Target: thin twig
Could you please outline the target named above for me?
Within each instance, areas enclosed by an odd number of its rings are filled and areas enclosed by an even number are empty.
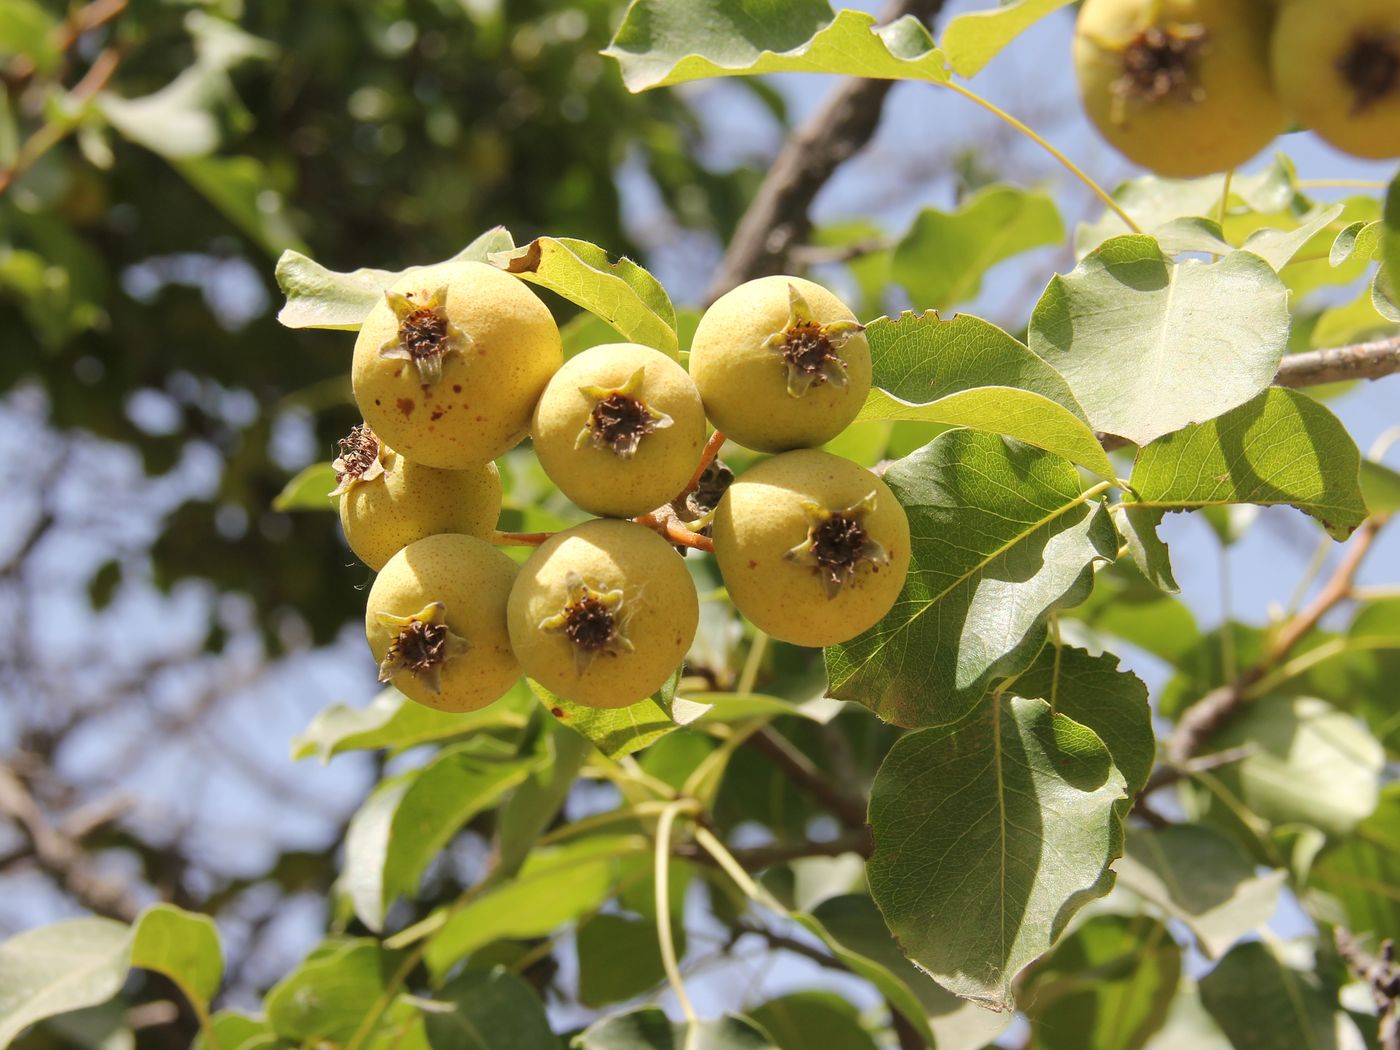
[[[806,755],[769,726],[757,731],[751,739],[752,745],[782,769],[793,782],[849,827],[862,829],[866,822],[866,808],[863,801],[845,793],[819,770]]]
[[[1400,966],[1396,962],[1395,943],[1388,938],[1380,944],[1379,957],[1373,956],[1362,948],[1353,934],[1345,928],[1339,927],[1334,930],[1334,940],[1339,954],[1353,975],[1367,984],[1376,1007],[1378,1018],[1378,1032],[1377,1045],[1383,1050],[1400,1050]]]

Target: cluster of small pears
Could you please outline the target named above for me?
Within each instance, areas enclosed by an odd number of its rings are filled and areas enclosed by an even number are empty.
[[[501,697],[523,673],[561,697],[592,707],[622,707],[651,695],[680,667],[698,626],[698,597],[675,537],[714,552],[731,601],[759,627],[782,640],[813,647],[845,641],[874,624],[892,607],[910,564],[909,526],[903,510],[881,479],[853,462],[815,449],[850,425],[869,392],[870,346],[852,312],[827,289],[797,277],[769,277],[746,283],[715,302],[699,322],[686,368],[658,350],[629,342],[594,346],[565,361],[559,332],[548,309],[521,280],[485,263],[460,261],[411,271],[391,287],[365,320],[355,346],[351,383],[363,420],[341,444],[336,469],[342,525],[352,551],[378,573],[367,600],[366,634],[383,680],[424,705],[451,711],[475,710]],[[528,435],[542,468],[570,501],[598,518],[544,538],[495,532],[503,494],[495,461]],[[771,456],[752,467],[695,521],[681,521],[707,462],[724,438]],[[540,542],[521,567],[497,547],[511,542]]]
[[[1073,53],[1086,112],[1104,137],[1128,158],[1164,176],[1193,177],[1228,171],[1250,159],[1294,123],[1309,128],[1334,147],[1361,158],[1400,157],[1400,3],[1395,0],[1086,0],[1079,13]]]

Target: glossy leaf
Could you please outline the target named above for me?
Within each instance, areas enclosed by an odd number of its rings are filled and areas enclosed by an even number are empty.
[[[332,271],[299,252],[289,250],[283,253],[276,264],[275,277],[287,301],[278,314],[278,321],[288,328],[323,328],[357,331],[372,308],[379,302],[386,288],[419,266],[397,272],[364,268],[346,273]],[[498,226],[481,235],[455,256],[453,260],[485,262],[488,254],[513,249],[513,239],[508,231]]]
[[[961,77],[972,77],[1028,27],[1052,12],[1067,5],[1072,0],[1012,0],[997,7],[960,14],[949,21],[941,36],[940,45],[951,67]]]
[[[1016,695],[1046,701],[1056,713],[1063,714],[1094,731],[1109,749],[1115,764],[1126,780],[1128,795],[1134,795],[1145,786],[1154,764],[1155,744],[1146,686],[1135,674],[1119,667],[1119,658],[1110,653],[1095,655],[1077,647],[1046,645],[1034,664],[1010,684],[1009,691]]]
[[[1033,1026],[1030,1046],[1036,1050],[1140,1050],[1164,1024],[1181,975],[1182,952],[1163,924],[1143,916],[1100,915],[1088,920],[1029,972],[1018,997]]]
[[[1097,431],[1120,436],[1140,445],[1194,423],[1211,419],[1253,399],[1271,383],[1287,344],[1289,325],[1287,291],[1268,264],[1249,252],[1237,252],[1209,265],[1193,259],[1172,262],[1150,236],[1128,236],[1111,239],[1089,255],[1070,275],[1054,277],[1032,314],[1029,346],[1063,374]]]
[[[1128,501],[1114,506],[1112,510],[1115,525],[1126,543],[1129,554],[1144,578],[1162,590],[1171,593],[1178,593],[1180,589],[1173,575],[1169,550],[1165,542],[1161,540],[1157,530],[1166,512],[1164,508],[1143,508]]]
[[[1273,387],[1259,397],[1210,422],[1192,426],[1154,442],[1139,453],[1131,479],[1136,504],[1144,509],[1185,510],[1236,503],[1293,506],[1319,520],[1335,539],[1345,539],[1367,516],[1358,478],[1360,455],[1345,428],[1326,408],[1302,393]]]
[[[1127,788],[1105,745],[1090,729],[1052,711],[1044,701],[1014,697],[988,700],[958,723],[902,735],[888,754],[873,785],[869,812],[876,848],[867,868],[871,891],[897,940],[911,959],[952,992],[996,1008],[1010,1008],[1012,980],[1023,967],[1049,949],[1078,910],[1113,885],[1108,865],[1122,850],[1122,831],[1115,811]]]
[[[1106,511],[1084,496],[1078,472],[1067,461],[1025,445],[973,431],[951,431],[888,469],[884,476],[910,517],[913,555],[908,579],[891,612],[877,625],[852,640],[825,650],[832,696],[864,703],[886,720],[906,727],[953,723],[981,699],[996,680],[1023,669],[1045,642],[1045,619],[1052,610],[1081,602],[1092,585],[1094,563],[1115,558],[1118,542]]]
[[[392,688],[384,689],[366,707],[358,708],[337,703],[318,713],[306,730],[292,741],[291,756],[295,761],[315,756],[326,764],[336,755],[349,751],[386,749],[396,753],[421,744],[450,739],[488,729],[522,729],[529,717],[524,713],[533,702],[523,685],[517,685],[506,697],[476,712],[456,713],[439,711],[414,702]]]
[[[674,357],[679,349],[675,308],[663,286],[641,266],[625,258],[612,262],[604,249],[588,242],[567,238],[540,237],[521,248],[492,253],[489,262],[531,283],[547,288],[606,321],[626,340],[654,347]]]
[[[745,0],[634,0],[609,47],[603,53],[619,61],[625,85],[633,92],[704,78],[786,72],[831,73],[878,79],[915,79],[939,82],[949,79],[944,60],[926,29],[912,14],[877,29],[875,17],[863,11],[841,10],[834,17],[826,0],[795,0],[773,10],[778,17],[756,17]]]
[[[1256,875],[1254,862],[1235,842],[1207,826],[1182,824],[1155,830],[1136,826],[1129,831],[1124,857],[1117,863],[1118,884],[1151,901],[1168,917],[1179,920],[1190,929],[1207,958],[1217,958],[1242,936],[1265,924],[1274,915],[1286,873],[1278,870]]]
[[[538,682],[527,680],[539,700],[554,717],[589,740],[609,758],[617,758],[638,751],[678,728],[696,721],[708,711],[707,705],[675,696],[674,691],[679,678],[679,671],[651,698],[622,708],[604,709],[587,706],[556,695]]]
[[[1006,186],[988,187],[962,202],[956,211],[946,212],[931,208],[922,210],[894,250],[891,277],[905,288],[917,307],[944,310],[977,297],[984,274],[1000,262],[1034,248],[1062,243],[1066,234],[1056,204],[1049,195]],[[960,20],[956,19],[949,26],[950,33]],[[965,18],[988,14],[976,11]]]
[[[460,744],[443,750],[425,766],[382,782],[352,818],[346,834],[345,868],[341,880],[361,921],[371,930],[381,932],[386,909],[397,897],[414,892],[428,863],[471,817],[495,806],[508,791],[524,781],[538,764],[536,758],[505,758],[480,744],[493,742],[488,739]]]
[[[1235,946],[1200,983],[1201,1001],[1237,1050],[1341,1050],[1337,1035],[1337,1003],[1323,990],[1317,976],[1287,967],[1263,942],[1248,942]]]
[[[546,1050],[561,1045],[552,1032],[542,1004],[530,986],[501,967],[489,971],[467,970],[445,985],[434,994],[435,1007],[424,1015],[428,1045],[436,1050]]]

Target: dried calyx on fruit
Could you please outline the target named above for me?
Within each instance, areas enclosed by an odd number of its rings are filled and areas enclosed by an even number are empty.
[[[1400,5],[1391,0],[1294,0],[1281,8],[1272,41],[1272,59],[1277,88],[1302,123],[1334,147],[1360,157],[1380,159],[1400,156]]]
[[[838,352],[851,336],[863,332],[864,326],[853,320],[837,320],[823,323],[815,319],[805,298],[795,285],[788,283],[789,313],[786,325],[769,336],[764,345],[781,356],[787,367],[787,393],[793,397],[803,397],[813,386],[828,382],[843,389],[847,383],[847,365]]]
[[[720,297],[701,317],[691,347],[690,370],[712,424],[736,443],[756,450],[773,452],[819,445],[835,437],[855,419],[869,392],[871,376],[870,346],[852,310],[826,288],[798,277],[780,275],[749,281]]]
[[[441,666],[448,660],[467,653],[470,647],[466,640],[452,633],[445,621],[446,608],[442,602],[432,602],[414,614],[403,617],[388,613],[377,613],[378,622],[390,632],[390,640],[386,654],[380,662],[378,680],[386,684],[401,672],[408,672],[433,693],[441,693]]]
[[[1074,60],[1085,110],[1102,135],[1128,158],[1158,173],[1178,177],[1193,177],[1234,168],[1262,149],[1284,128],[1288,113],[1272,87],[1267,52],[1271,6],[1268,0],[1086,0],[1079,14],[1074,43]]]
[[[417,369],[420,382],[425,385],[435,384],[441,379],[443,358],[448,354],[465,352],[471,344],[471,338],[448,317],[446,309],[448,286],[442,285],[421,301],[415,302],[413,292],[402,294],[391,289],[385,291],[385,299],[398,321],[397,332],[380,346],[379,355],[384,358],[410,361]]]
[[[876,507],[877,493],[873,491],[859,502],[838,510],[829,510],[812,501],[802,501],[800,506],[809,523],[808,535],[803,543],[787,552],[788,559],[810,566],[822,580],[829,598],[835,597],[844,585],[861,570],[876,571],[890,563],[889,555],[877,540],[872,537],[865,524],[867,517]]]
[[[342,495],[357,483],[371,481],[381,476],[384,471],[383,459],[384,447],[372,430],[365,424],[353,425],[348,436],[337,441],[338,454],[332,463],[338,485],[327,495],[334,497]]]
[[[565,605],[556,613],[541,620],[539,627],[544,632],[561,632],[572,644],[579,673],[585,671],[596,656],[606,654],[614,656],[633,651],[633,647],[626,634],[627,621],[631,616],[632,604],[627,602],[622,589],[601,590],[589,585],[578,573],[570,572],[566,578],[567,597]]]
[[[622,459],[632,459],[643,437],[671,426],[673,421],[670,416],[652,407],[641,397],[645,368],[638,368],[621,387],[611,388],[593,385],[580,386],[579,393],[594,402],[586,423],[580,430],[575,443],[576,449],[589,446],[606,449]]]

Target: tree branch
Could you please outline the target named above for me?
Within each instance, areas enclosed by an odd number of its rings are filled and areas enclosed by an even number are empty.
[[[783,770],[798,786],[849,827],[860,829],[866,825],[866,807],[863,801],[849,796],[821,774],[815,765],[797,748],[769,727],[765,727],[752,735],[750,743]]]
[[[1371,380],[1400,372],[1400,336],[1381,340],[1285,356],[1274,381],[1276,385],[1297,388],[1344,381],[1364,379]]]
[[[805,240],[811,228],[809,209],[816,196],[840,165],[870,142],[879,122],[884,102],[894,81],[853,79],[843,82],[817,111],[793,132],[778,154],[738,226],[707,293],[708,302],[745,281],[760,276],[782,272],[788,267],[790,251]],[[943,0],[894,0],[885,14],[886,22],[911,14],[929,23],[943,7]]]

